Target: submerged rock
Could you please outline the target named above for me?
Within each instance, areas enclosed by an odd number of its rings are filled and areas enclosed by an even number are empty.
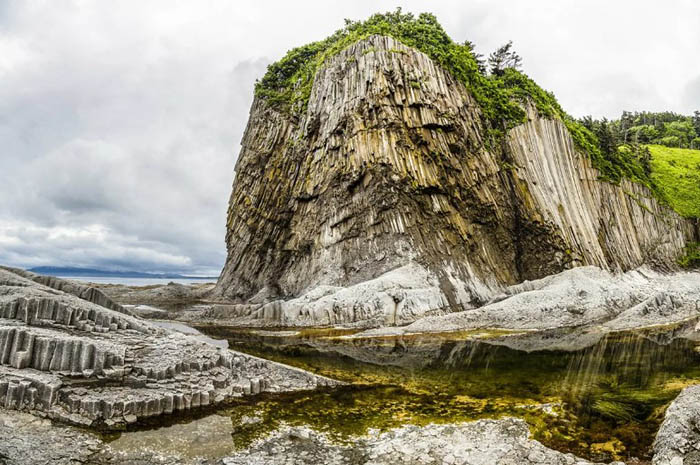
[[[186,335],[163,329],[132,315],[103,295],[99,296],[100,305],[76,296],[97,295],[86,291],[63,292],[80,287],[67,281],[52,279],[40,279],[0,268],[0,409],[25,411],[67,422],[102,428],[118,428],[145,418],[198,409],[244,395],[309,389],[338,383],[294,368],[216,347]]]
[[[527,425],[523,420],[508,418],[500,420],[481,420],[471,423],[452,425],[407,426],[357,439],[351,446],[333,443],[322,434],[303,427],[286,427],[248,448],[222,460],[224,465],[304,465],[314,463],[322,463],[328,465],[391,465],[395,464],[418,465],[512,465],[538,464],[559,465],[583,465],[592,463],[577,457],[548,449],[538,442],[528,438],[529,432]]]
[[[21,412],[0,410],[0,465],[77,465],[81,464],[92,465],[206,465],[205,461],[196,460],[185,462],[176,455],[165,454],[145,449],[127,453],[114,451],[98,437],[81,429],[54,425],[51,421]]]
[[[135,450],[116,450],[99,438],[76,428],[55,426],[48,421],[20,412],[0,412],[0,463],[8,465],[42,464],[61,465],[91,464],[96,465],[120,464],[125,465],[292,465],[391,465],[399,463],[409,465],[528,465],[588,465],[592,463],[572,455],[554,451],[533,440],[528,439],[528,427],[524,421],[511,418],[499,420],[480,420],[473,423],[419,426],[407,426],[381,433],[375,430],[368,436],[356,438],[352,445],[339,444],[328,439],[324,434],[305,427],[283,426],[269,436],[244,449],[236,451],[233,455],[218,458],[184,457],[176,451],[164,451],[146,446]]]
[[[234,304],[211,308],[208,319],[238,319],[252,325],[282,325],[361,324],[367,326],[405,324],[424,316],[477,308],[519,282],[537,279],[585,264],[609,271],[629,270],[646,263],[671,267],[687,242],[697,239],[697,226],[657,202],[647,188],[624,180],[618,185],[602,182],[587,155],[576,147],[562,120],[542,117],[531,105],[525,104],[529,120],[509,131],[500,145],[488,146],[481,110],[466,87],[424,54],[388,37],[373,35],[328,58],[315,75],[308,106],[300,115],[288,115],[261,97],[255,98],[238,162],[228,213],[227,260],[214,294]]]

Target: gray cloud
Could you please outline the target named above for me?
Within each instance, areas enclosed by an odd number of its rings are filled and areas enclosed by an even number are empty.
[[[527,73],[558,96],[564,107],[574,115],[616,116],[624,109],[666,109],[687,112],[698,106],[700,65],[694,57],[699,39],[700,6],[689,0],[679,0],[672,9],[650,1],[605,2],[476,0],[468,3],[455,0],[429,3],[415,1],[299,2],[252,1],[172,2],[166,0],[109,2],[64,0],[32,2],[0,1],[0,160],[0,263],[29,266],[49,264],[133,268],[156,271],[218,272],[224,261],[225,214],[239,143],[246,124],[255,79],[261,77],[267,64],[295,46],[324,37],[343,25],[343,17],[361,19],[376,11],[392,10],[400,4],[406,11],[432,10],[456,41],[473,40],[484,54],[511,38],[524,59]]]
[[[682,107],[687,114],[693,111],[700,110],[700,74],[698,76],[691,80],[686,84],[682,99]]]

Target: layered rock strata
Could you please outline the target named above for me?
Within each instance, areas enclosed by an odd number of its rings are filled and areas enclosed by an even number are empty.
[[[696,226],[658,203],[645,187],[624,181],[619,186],[603,182],[585,154],[576,148],[562,121],[542,118],[527,104],[528,121],[510,131],[499,147],[488,147],[480,109],[467,88],[422,53],[388,37],[372,36],[329,58],[316,75],[306,111],[296,116],[278,110],[259,97],[254,101],[238,161],[229,208],[227,237],[228,259],[214,294],[244,305],[231,309],[231,316],[301,325],[365,322],[372,324],[404,324],[424,315],[478,307],[508,286],[585,264],[613,271],[626,270],[648,263],[669,266],[697,234]]]
[[[99,289],[94,287],[77,281],[73,281],[52,276],[40,275],[22,269],[4,266],[0,266],[0,268],[7,271],[46,286],[75,296],[81,299],[118,312],[120,313],[131,314],[127,309],[113,300]]]
[[[0,268],[0,408],[27,411],[52,418],[92,426],[115,427],[144,418],[205,407],[242,395],[315,388],[335,382],[296,369],[213,346],[186,335],[159,328],[146,321],[111,308],[121,308],[112,302],[105,302],[110,308],[84,300],[64,291],[67,283],[59,282],[56,288]],[[48,285],[56,282],[45,278]]]

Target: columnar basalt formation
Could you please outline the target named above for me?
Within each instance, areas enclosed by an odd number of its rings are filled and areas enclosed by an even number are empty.
[[[424,315],[477,307],[510,285],[585,264],[615,271],[631,269],[645,263],[672,265],[686,243],[697,235],[694,225],[658,203],[646,188],[626,181],[618,185],[602,182],[585,154],[578,150],[560,120],[542,118],[527,103],[528,121],[508,132],[499,147],[487,145],[481,110],[466,87],[422,53],[391,38],[375,35],[352,45],[326,61],[315,76],[307,110],[294,116],[276,109],[263,98],[255,98],[238,161],[228,215],[228,258],[215,292],[221,297],[249,304],[230,316],[269,319],[285,324],[325,324],[370,321],[377,324],[403,324]]]
[[[72,283],[47,278],[35,279],[31,276],[0,269],[0,409],[22,410],[73,423],[112,428],[144,418],[205,407],[242,395],[316,388],[321,385],[333,385],[333,381],[289,367],[213,346],[189,336],[159,328],[144,320],[115,310],[122,308],[101,294],[83,290],[71,293],[64,292]],[[77,297],[76,295],[98,296],[105,307]]]
[[[78,282],[51,276],[41,275],[21,269],[4,266],[0,266],[0,268],[28,279],[52,288],[75,296],[103,307],[116,311],[120,313],[131,314],[126,308],[116,303],[97,288]]]

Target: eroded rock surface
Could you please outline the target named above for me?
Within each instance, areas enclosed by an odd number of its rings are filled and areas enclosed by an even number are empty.
[[[284,325],[353,324],[380,325],[403,324],[424,316],[479,307],[512,285],[587,264],[611,271],[628,270],[646,263],[671,266],[687,242],[697,237],[697,226],[658,203],[646,188],[624,181],[619,186],[602,182],[586,155],[576,149],[562,121],[541,118],[533,108],[527,108],[530,121],[511,130],[500,147],[486,147],[480,109],[466,88],[422,53],[387,37],[371,36],[328,59],[315,78],[307,110],[297,118],[277,110],[260,97],[254,101],[236,168],[236,176],[229,206],[227,239],[228,259],[214,294],[237,304],[212,308],[209,318],[232,318]]]
[[[494,297],[493,301],[479,308],[435,317],[426,317],[406,326],[394,328],[381,328],[360,333],[357,337],[394,335],[429,332],[439,332],[486,328],[525,329],[541,329],[599,325],[605,331],[622,330],[668,324],[700,316],[700,272],[657,273],[645,267],[622,274],[613,274],[595,267],[580,267],[538,280],[526,282],[507,288],[504,293]]]
[[[0,411],[0,464],[5,465],[156,465],[208,465],[205,460],[182,461],[177,455],[165,454],[146,449],[130,452],[114,451],[97,436],[77,428],[52,424],[52,422],[27,413],[14,411]]]
[[[654,445],[653,465],[695,465],[700,464],[700,385],[694,385],[683,390],[666,411],[664,420],[658,432]]]
[[[480,420],[472,423],[449,425],[408,426],[358,439],[350,447],[332,443],[323,435],[303,427],[284,428],[249,448],[223,460],[224,465],[304,465],[314,463],[321,463],[329,465],[392,465],[398,463],[408,465],[514,465],[537,464],[560,465],[583,465],[592,463],[568,454],[564,454],[547,448],[538,442],[528,438],[529,433],[527,425],[523,420],[509,418],[501,420]]]
[[[0,409],[25,411],[72,423],[111,428],[151,417],[208,406],[242,395],[316,388],[321,385],[331,385],[336,383],[300,370],[216,347],[180,333],[165,330],[124,312],[117,304],[106,302],[110,308],[77,297],[85,292],[70,293],[62,291],[72,285],[63,281],[34,279],[0,268]]]

